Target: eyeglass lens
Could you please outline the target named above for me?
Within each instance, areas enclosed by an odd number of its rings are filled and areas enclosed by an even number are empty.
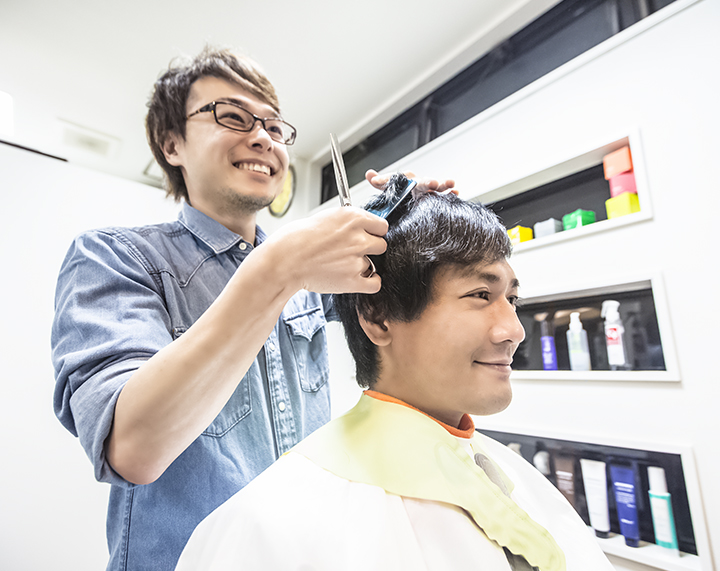
[[[215,114],[217,122],[221,125],[239,131],[251,131],[256,120],[254,115],[246,110],[231,104],[217,102],[215,105]],[[288,143],[294,140],[295,134],[295,129],[283,121],[278,119],[263,119],[264,127],[272,139],[284,143]]]

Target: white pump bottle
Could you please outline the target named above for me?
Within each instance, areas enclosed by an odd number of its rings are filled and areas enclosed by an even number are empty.
[[[583,327],[579,317],[579,312],[572,312],[570,315],[570,323],[569,328],[566,334],[567,338],[571,371],[587,371],[591,370],[591,365],[587,334]]]

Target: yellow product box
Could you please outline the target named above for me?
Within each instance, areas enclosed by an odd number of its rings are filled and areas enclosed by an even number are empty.
[[[608,219],[620,217],[629,214],[640,211],[638,196],[638,194],[626,192],[615,197],[609,199],[605,202]]]
[[[533,231],[531,228],[518,225],[514,227],[507,230],[509,236],[512,244],[516,245],[522,242],[528,241],[533,239]]]

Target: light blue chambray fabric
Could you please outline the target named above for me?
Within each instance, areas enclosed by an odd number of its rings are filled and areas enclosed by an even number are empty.
[[[290,300],[265,345],[225,407],[203,434],[152,485],[132,485],[115,473],[105,460],[104,444],[111,427],[115,402],[126,381],[143,362],[185,332],[216,298],[244,259],[266,237],[259,228],[254,246],[215,221],[185,203],[177,221],[133,229],[113,228],[86,232],[74,240],[61,269],[56,290],[56,313],[52,331],[52,357],[56,375],[54,406],[59,420],[78,438],[93,463],[97,480],[111,483],[107,530],[110,558],[108,570],[172,570],[196,524],[298,442],[330,419],[326,320],[335,318],[329,297],[301,290]]]

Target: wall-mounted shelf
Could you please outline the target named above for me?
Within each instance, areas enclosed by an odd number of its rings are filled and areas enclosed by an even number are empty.
[[[548,451],[553,459],[558,455],[569,455],[579,462],[579,458],[593,458],[619,462],[619,458],[635,459],[641,468],[640,473],[649,465],[662,466],[668,475],[669,490],[672,495],[680,546],[686,550],[678,555],[651,542],[653,534],[647,501],[638,501],[638,507],[642,541],[639,547],[629,547],[617,528],[617,517],[611,490],[609,494],[612,532],[608,538],[596,538],[602,550],[609,555],[665,571],[712,571],[713,567],[693,453],[691,447],[611,438],[596,438],[586,435],[568,435],[541,431],[529,433],[526,429],[496,431],[482,428],[482,419],[477,419],[478,430],[506,445],[513,444],[524,458],[532,463],[535,453],[540,450]],[[580,467],[576,466],[574,479],[576,499],[575,506],[580,516],[589,524],[584,488]],[[647,495],[647,479],[638,475],[639,492]],[[589,527],[590,534],[595,532]]]
[[[649,212],[640,211],[623,217],[600,221],[590,225],[561,232],[551,235],[542,237],[518,244],[513,246],[513,257],[530,250],[550,246],[554,244],[576,239],[580,239],[597,233],[614,231],[619,228],[646,221],[653,217]]]
[[[516,370],[511,373],[511,380],[553,381],[582,382],[603,382],[607,381],[616,382],[641,382],[645,383],[660,382],[676,382],[680,380],[678,376],[664,371],[548,371],[532,370],[526,371]]]
[[[526,251],[613,230],[652,219],[652,208],[647,186],[641,141],[636,129],[629,134],[614,137],[549,167],[471,199],[484,203],[497,212],[508,228],[518,225],[529,227],[550,217],[560,220],[563,215],[578,208],[590,209],[596,212],[597,222],[581,227],[534,239],[514,245],[515,256]],[[610,197],[609,187],[602,174],[603,157],[627,145],[631,148],[640,211],[617,218],[607,219],[604,202]]]
[[[569,283],[564,291],[542,292],[524,298],[517,311],[527,336],[516,352],[512,375],[514,380],[579,381],[675,382],[681,380],[676,360],[663,283],[660,275],[642,277],[637,276],[616,282],[608,281],[591,285],[586,283],[575,288]],[[625,327],[625,343],[629,370],[610,370],[605,346],[604,321],[600,312],[602,301],[610,299],[619,300],[621,314]],[[588,336],[593,371],[570,370],[565,333],[568,327],[569,313],[578,311]],[[540,337],[542,321],[548,323],[555,342],[558,370],[544,370]]]

